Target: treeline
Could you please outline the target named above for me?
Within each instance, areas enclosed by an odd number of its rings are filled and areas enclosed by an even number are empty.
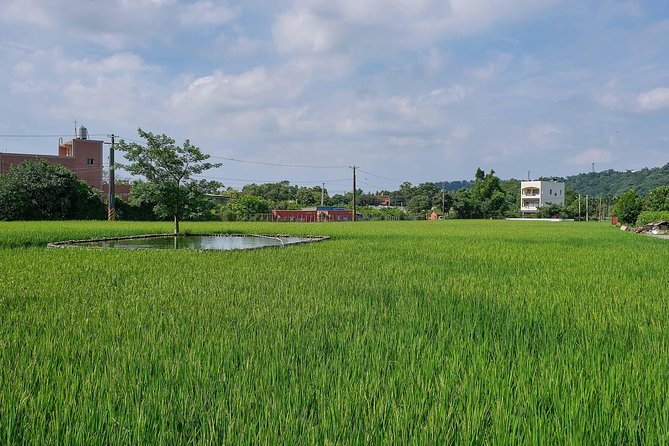
[[[432,210],[449,218],[499,218],[520,216],[520,180],[501,180],[492,169],[487,173],[478,168],[473,180],[449,183],[467,186],[454,191],[447,190],[445,183],[427,182],[414,185],[408,182],[402,183],[397,190],[382,190],[369,193],[359,189],[356,194],[357,211],[366,218],[398,219],[403,218],[423,218]],[[65,167],[37,160],[25,162],[0,176],[0,220],[106,219],[107,215],[100,191],[92,188]],[[210,190],[207,199],[189,200],[184,220],[229,220],[266,219],[272,209],[297,209],[321,205],[352,207],[353,192],[331,195],[320,186],[308,187],[292,185],[287,180],[274,183],[250,184],[237,191],[233,188]],[[566,187],[564,205],[549,205],[540,209],[536,216],[582,219],[599,219],[609,217],[618,201],[615,211],[625,222],[634,223],[641,212],[669,212],[669,178],[666,183],[643,194],[627,190],[617,200],[611,195],[591,195],[587,198],[570,187]],[[123,220],[159,220],[165,218],[158,205],[150,200],[151,194],[140,193],[149,186],[141,181],[135,181],[128,204],[116,198],[117,217]],[[388,197],[391,206],[380,206]]]
[[[404,216],[413,216],[424,217],[425,213],[433,210],[459,218],[495,218],[518,215],[520,204],[520,182],[516,180],[501,181],[492,170],[487,174],[479,168],[473,181],[453,182],[465,186],[455,191],[446,190],[443,183],[427,182],[416,185],[404,181],[397,190],[381,190],[373,192],[365,192],[361,189],[356,191],[356,204],[358,212],[370,218],[377,217],[400,218]],[[240,192],[229,188],[226,193],[229,200],[221,206],[221,213],[227,220],[244,215],[262,214],[273,209],[297,209],[320,205],[352,207],[353,192],[331,195],[320,186],[308,187],[293,185],[286,181],[276,183],[252,184],[244,186]],[[388,197],[390,206],[382,208],[384,197]]]
[[[565,186],[582,194],[594,196],[619,197],[630,190],[636,190],[639,194],[644,195],[648,194],[653,189],[669,184],[669,163],[661,167],[653,168],[646,168],[636,171],[630,171],[622,172],[611,170],[601,171],[603,172],[586,173],[560,178],[557,180],[565,183]]]

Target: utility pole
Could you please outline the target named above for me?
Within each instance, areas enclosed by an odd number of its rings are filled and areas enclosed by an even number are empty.
[[[445,192],[443,188],[442,191],[442,212],[445,216],[446,211],[445,210]]]
[[[356,222],[356,166],[352,166],[353,172],[353,185],[352,204],[352,221]]]
[[[581,219],[581,194],[579,194],[578,197],[578,212],[579,222]]]
[[[111,143],[109,157],[109,181],[108,214],[108,221],[114,221],[116,217],[115,206],[115,182],[114,151],[115,135],[111,133]]]
[[[588,201],[589,197],[590,196],[586,195],[586,222],[589,221],[589,208]]]
[[[592,173],[596,172],[595,171],[595,164],[593,161],[592,166]]]
[[[603,214],[602,205],[602,199],[601,194],[599,198],[598,217],[599,215],[598,221],[602,221],[604,216]]]
[[[325,183],[322,183],[321,198],[321,206],[324,206],[324,191]]]

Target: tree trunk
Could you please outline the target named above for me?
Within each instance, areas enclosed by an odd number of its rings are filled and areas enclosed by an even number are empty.
[[[174,234],[177,235],[179,234],[179,219],[177,215],[175,215],[174,218]]]

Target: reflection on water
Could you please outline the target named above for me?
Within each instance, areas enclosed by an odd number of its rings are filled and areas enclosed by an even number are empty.
[[[77,246],[86,247],[131,249],[182,249],[205,250],[233,250],[252,249],[273,246],[279,247],[285,245],[320,240],[311,238],[289,237],[268,237],[229,235],[222,235],[218,236],[170,236],[143,238],[99,241],[77,243]]]

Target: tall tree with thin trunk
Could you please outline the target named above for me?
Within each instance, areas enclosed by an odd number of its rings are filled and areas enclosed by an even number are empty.
[[[220,186],[218,182],[192,178],[222,164],[206,162],[210,157],[186,140],[182,146],[176,145],[175,140],[165,135],[155,135],[140,128],[137,134],[147,142],[143,144],[121,140],[117,147],[129,163],[121,166],[130,173],[144,177],[147,182],[137,189],[137,193],[142,195],[147,201],[155,203],[154,213],[164,217],[172,217],[174,221],[174,233],[178,235],[180,221],[191,214],[201,203],[206,193],[214,191]]]

